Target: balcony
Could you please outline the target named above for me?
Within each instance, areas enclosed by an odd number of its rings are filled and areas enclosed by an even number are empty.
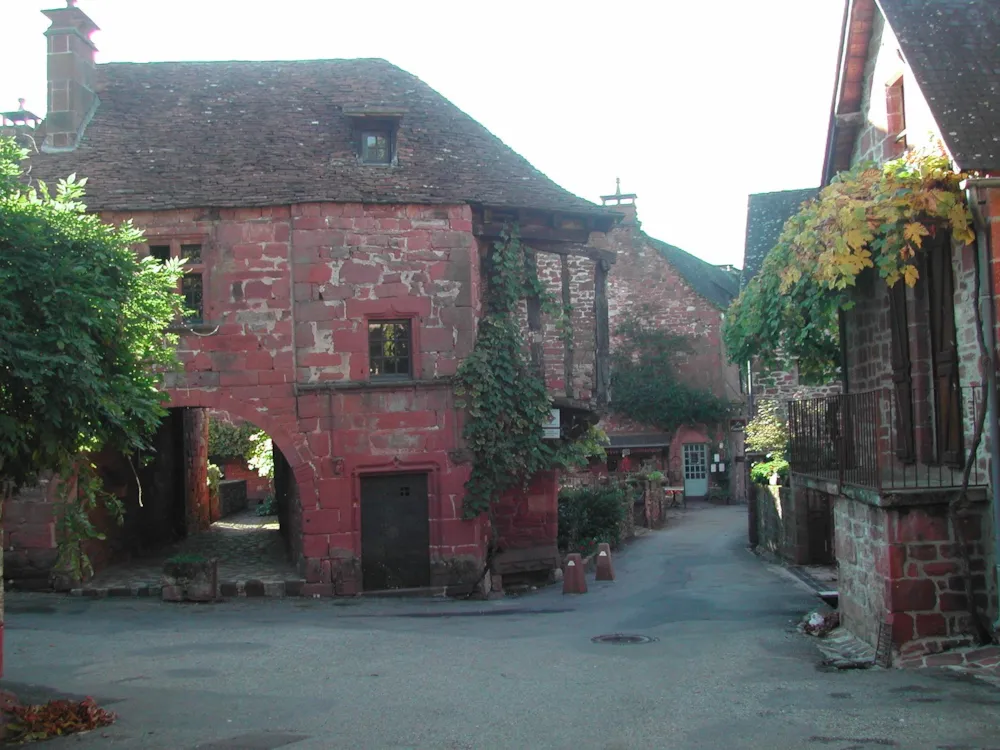
[[[905,437],[899,429],[898,408],[893,390],[889,388],[789,402],[789,460],[792,473],[827,484],[835,484],[838,493],[846,486],[873,490],[879,493],[890,492],[952,489],[960,487],[977,416],[984,407],[982,386],[972,386],[960,390],[952,402],[958,406],[960,419],[954,420],[952,440],[959,446],[951,462],[938,460],[938,450],[935,444],[941,441],[932,427],[918,427]],[[979,455],[973,464],[969,486],[981,486],[987,483],[988,473],[984,447],[980,446]]]

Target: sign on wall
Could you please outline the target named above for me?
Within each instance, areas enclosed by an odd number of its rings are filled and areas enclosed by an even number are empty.
[[[543,439],[559,439],[561,436],[560,410],[557,408],[550,411],[550,420],[543,425]]]

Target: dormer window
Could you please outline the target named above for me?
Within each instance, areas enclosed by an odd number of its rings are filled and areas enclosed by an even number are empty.
[[[361,161],[366,164],[390,164],[392,160],[391,145],[391,133],[387,130],[364,130],[361,135]]]
[[[400,123],[405,111],[396,108],[376,105],[364,105],[356,107],[345,107],[343,112],[351,123],[352,135],[358,160],[362,165],[395,165],[397,161],[397,139]]]

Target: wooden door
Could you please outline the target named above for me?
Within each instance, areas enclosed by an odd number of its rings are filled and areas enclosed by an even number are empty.
[[[362,577],[364,590],[371,591],[429,586],[430,580],[428,483],[426,474],[392,474],[381,476],[363,477],[361,481],[361,513]]]
[[[963,459],[961,405],[959,386],[958,359],[954,313],[954,284],[950,244],[947,233],[939,230],[938,235],[941,239],[931,247],[928,259],[929,307],[931,326],[932,360],[934,385],[935,425],[938,460],[949,465],[961,465]]]
[[[684,489],[685,497],[704,497],[708,495],[707,444],[702,443],[697,444],[683,444]]]

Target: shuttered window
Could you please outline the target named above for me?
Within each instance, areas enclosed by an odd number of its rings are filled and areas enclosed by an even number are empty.
[[[962,464],[963,458],[961,407],[958,367],[959,363],[955,328],[954,305],[954,279],[951,258],[950,242],[946,232],[941,231],[928,254],[929,315],[931,323],[932,366],[934,399],[935,432],[938,460],[943,463],[957,466]]]
[[[901,461],[913,461],[915,457],[914,444],[913,394],[906,298],[906,286],[901,279],[889,291],[889,303],[891,334],[891,356],[892,378],[895,406],[896,454]]]

